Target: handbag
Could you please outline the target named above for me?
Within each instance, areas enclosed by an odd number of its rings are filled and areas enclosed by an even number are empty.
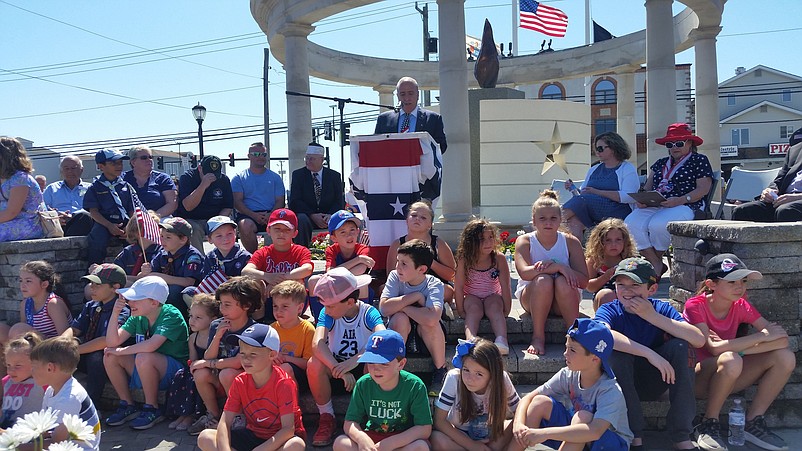
[[[58,211],[46,210],[44,211],[38,211],[39,220],[43,230],[45,238],[53,238],[64,237],[64,232],[61,226]]]

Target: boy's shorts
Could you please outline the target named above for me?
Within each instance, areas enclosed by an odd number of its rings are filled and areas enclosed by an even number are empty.
[[[238,225],[240,221],[244,219],[248,219],[252,221],[256,227],[256,233],[266,232],[266,224],[262,224],[258,222],[251,217],[247,215],[237,212],[235,219]],[[270,210],[263,210],[261,211],[255,211],[255,213],[270,213]]]
[[[343,379],[337,378],[330,378],[331,383],[331,387],[332,395],[343,394],[349,394],[350,392],[346,391],[345,386]],[[354,377],[356,381],[366,373],[363,363],[360,363],[352,370],[350,372]]]
[[[374,431],[364,431],[371,439],[374,443],[378,443],[384,439],[391,437],[398,434],[403,431],[400,431],[385,433]]]
[[[291,366],[292,372],[292,376],[296,382],[297,388],[299,393],[308,389],[308,380],[307,376],[306,371],[295,364],[291,363],[287,363]]]
[[[173,357],[164,355],[167,360],[167,368],[165,374],[160,380],[158,390],[167,390],[170,386],[170,384],[178,370],[184,368],[184,365]],[[129,382],[129,388],[134,389],[139,389],[143,388],[136,368],[135,366]]]
[[[410,335],[407,340],[406,354],[411,355],[425,357],[431,357],[431,354],[418,330],[420,326],[414,320],[410,319],[411,327]],[[439,323],[441,329],[445,337],[447,337],[447,330],[445,322],[441,316]]]
[[[628,443],[620,436],[610,429],[607,429],[598,440],[589,443],[585,445],[584,449],[592,451],[627,451],[629,447]],[[542,420],[539,428],[567,426],[571,424],[572,415],[565,407],[562,403],[551,397],[552,403],[551,417],[547,420]],[[552,440],[548,440],[543,442],[544,445],[554,449],[559,449],[563,442]]]
[[[251,430],[244,428],[245,429],[230,430],[230,444],[232,449],[236,449],[238,451],[251,451],[264,443],[268,439],[263,439],[256,436]],[[295,436],[299,437],[306,442],[306,438],[305,433],[301,436],[297,430]]]

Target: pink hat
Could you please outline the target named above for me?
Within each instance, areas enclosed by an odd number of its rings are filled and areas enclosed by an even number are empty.
[[[661,145],[665,144],[667,142],[672,142],[690,140],[697,146],[701,145],[703,143],[703,139],[693,134],[688,124],[684,123],[673,123],[668,128],[665,137],[655,139],[655,143]]]
[[[354,291],[369,284],[372,279],[369,275],[362,275],[356,276],[347,269],[342,267],[336,267],[323,274],[317,283],[313,291],[313,296],[318,296],[320,303],[324,306],[333,305],[343,300]]]

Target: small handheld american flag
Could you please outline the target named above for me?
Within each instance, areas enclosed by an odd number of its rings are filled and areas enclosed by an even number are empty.
[[[197,292],[202,293],[214,293],[217,288],[228,279],[222,268],[218,268],[218,269],[205,278],[200,283],[197,288]]]
[[[135,215],[138,225],[140,236],[149,240],[154,243],[161,244],[158,224],[150,215],[147,210],[136,195],[133,196],[135,211]]]

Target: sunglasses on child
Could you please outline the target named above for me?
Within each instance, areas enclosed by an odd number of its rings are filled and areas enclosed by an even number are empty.
[[[680,148],[684,147],[685,143],[685,141],[677,141],[675,142],[666,142],[664,146],[668,149],[674,148],[672,147]]]

